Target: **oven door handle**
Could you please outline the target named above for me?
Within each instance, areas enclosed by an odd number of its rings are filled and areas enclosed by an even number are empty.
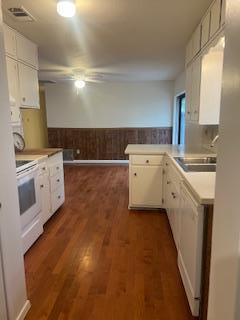
[[[23,178],[28,175],[33,173],[39,169],[38,165],[35,166],[28,169],[22,173],[21,172],[18,176],[17,174],[17,180],[19,180]]]

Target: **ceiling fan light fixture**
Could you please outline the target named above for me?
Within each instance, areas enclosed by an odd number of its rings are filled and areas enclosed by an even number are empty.
[[[76,88],[79,89],[83,89],[85,87],[86,83],[84,80],[76,80],[75,83],[74,82]]]
[[[57,0],[57,11],[59,15],[64,17],[69,18],[74,16],[76,12],[76,7],[75,0]]]

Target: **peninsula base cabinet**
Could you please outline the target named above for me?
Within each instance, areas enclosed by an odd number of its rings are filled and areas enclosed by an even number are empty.
[[[134,155],[130,157],[129,182],[129,193],[130,199],[129,208],[162,208],[163,186],[162,182],[163,180],[163,168],[162,164],[163,158],[162,156],[156,156]]]

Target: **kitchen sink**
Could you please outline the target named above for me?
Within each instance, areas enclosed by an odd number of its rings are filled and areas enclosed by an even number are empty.
[[[175,157],[175,159],[185,172],[216,172],[216,168],[217,158],[215,157],[200,157],[196,158],[184,157]]]

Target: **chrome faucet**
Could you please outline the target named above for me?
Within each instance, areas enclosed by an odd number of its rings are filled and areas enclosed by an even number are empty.
[[[211,144],[211,148],[213,148],[214,147],[216,142],[217,142],[219,138],[219,134],[217,135],[216,136],[212,141]]]

